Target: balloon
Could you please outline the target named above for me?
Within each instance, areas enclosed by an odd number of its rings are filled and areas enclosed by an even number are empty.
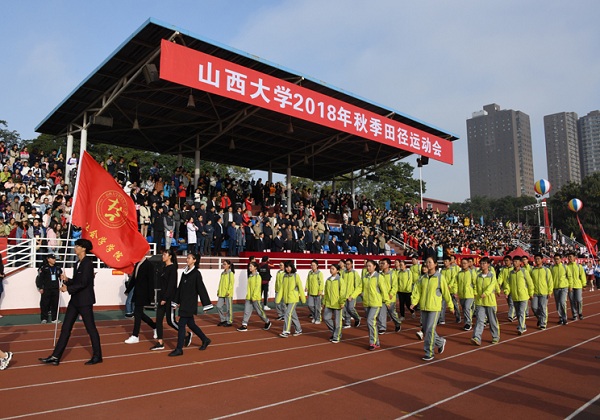
[[[536,193],[540,195],[544,195],[548,193],[551,189],[551,185],[549,181],[545,179],[541,179],[534,184],[534,189]]]
[[[579,212],[583,207],[583,205],[582,201],[576,198],[574,198],[568,202],[568,207],[571,211],[575,212]]]

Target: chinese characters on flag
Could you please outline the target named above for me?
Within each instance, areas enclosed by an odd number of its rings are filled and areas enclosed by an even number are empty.
[[[93,253],[108,266],[122,271],[131,275],[135,263],[141,260],[149,250],[149,246],[146,240],[138,231],[136,211],[133,200],[124,192],[122,188],[88,153],[84,151],[81,161],[75,195],[72,219],[73,224],[82,228],[82,237],[91,241],[93,245]]]
[[[166,80],[308,121],[354,135],[447,163],[453,164],[453,147],[451,141],[419,129],[301,86],[210,55],[164,40],[161,45],[160,78]]]

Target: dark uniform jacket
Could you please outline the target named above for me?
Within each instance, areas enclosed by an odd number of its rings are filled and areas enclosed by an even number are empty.
[[[36,287],[39,289],[49,290],[50,289],[58,289],[60,277],[63,271],[56,264],[52,267],[47,264],[45,264],[38,270],[38,274],[36,278]]]
[[[93,305],[96,302],[94,290],[94,279],[93,262],[89,257],[85,257],[80,261],[78,262],[74,270],[73,278],[66,283],[68,292],[71,296],[69,304],[76,307],[89,306]]]
[[[173,301],[174,302],[180,305],[179,310],[179,315],[185,317],[191,317],[197,314],[198,308],[198,295],[203,306],[212,306],[210,299],[202,279],[202,276],[198,269],[195,268],[187,273],[183,273]]]

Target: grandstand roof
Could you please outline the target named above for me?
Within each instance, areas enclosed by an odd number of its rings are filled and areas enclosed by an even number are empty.
[[[234,63],[282,80],[300,83],[305,88],[403,123],[432,135],[453,141],[459,138],[452,134],[391,109],[374,103],[297,72],[282,67],[245,52],[208,40],[171,25],[149,19],[126,40],[36,127],[37,132],[59,136],[75,132],[95,115],[108,117],[111,126],[103,125],[100,117],[88,127],[88,142],[111,144],[166,154],[193,156],[198,144],[203,160],[246,167],[255,170],[268,170],[270,164],[273,172],[286,173],[289,158],[293,175],[318,180],[328,180],[340,175],[369,166],[410,156],[411,152],[277,112],[161,79],[156,80],[144,70],[150,63],[160,68],[161,40],[168,39],[178,44]],[[195,107],[187,107],[190,92],[194,97]],[[139,129],[133,129],[135,119],[139,122]]]

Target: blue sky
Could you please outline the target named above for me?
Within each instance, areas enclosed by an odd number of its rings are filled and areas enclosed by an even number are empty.
[[[460,136],[454,147],[455,165],[432,162],[422,171],[429,190],[424,195],[448,201],[462,201],[469,196],[466,131],[466,119],[485,104],[497,103],[503,108],[523,111],[531,117],[536,180],[547,176],[543,126],[543,115],[572,110],[581,116],[600,108],[600,2],[593,0],[556,1],[552,0],[506,0],[499,2],[465,1],[337,0],[250,1],[129,1],[22,0],[4,3],[0,39],[3,64],[0,68],[0,120],[4,120],[25,139],[37,137],[34,129],[60,102],[137,28],[150,17],[245,51],[407,114]]]

